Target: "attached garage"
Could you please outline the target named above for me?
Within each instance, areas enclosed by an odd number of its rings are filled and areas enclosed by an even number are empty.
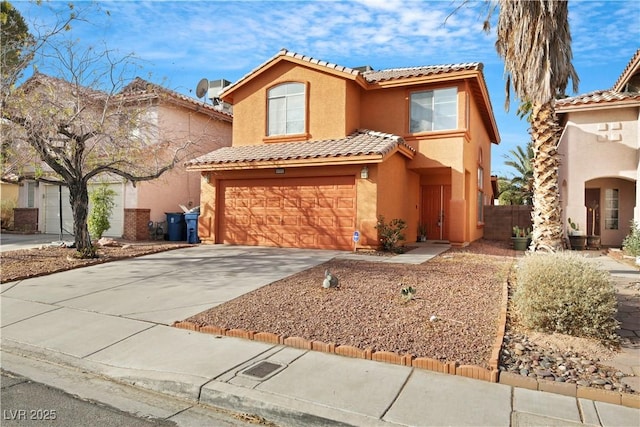
[[[66,187],[60,187],[56,185],[45,185],[43,195],[44,199],[42,204],[44,211],[44,215],[42,227],[44,233],[55,234],[60,233],[60,198],[62,201],[62,219],[64,234],[73,234],[73,219],[71,207],[69,200],[69,189]],[[116,192],[114,199],[115,204],[110,221],[111,227],[104,234],[104,236],[115,237],[119,237],[123,236],[124,224],[123,185],[119,183],[117,184],[109,184],[109,188]],[[89,192],[96,188],[96,185],[89,185]]]
[[[203,243],[218,243],[242,245],[347,250],[354,250],[353,232],[359,231],[358,248],[378,246],[377,217],[380,203],[394,204],[403,209],[406,203],[404,183],[393,177],[405,177],[406,161],[412,158],[415,151],[398,136],[366,130],[359,130],[344,138],[318,141],[290,142],[224,147],[188,162],[188,170],[201,172],[201,201],[198,234]]]
[[[223,213],[221,218],[219,235],[223,243],[250,245],[331,249],[349,250],[352,246],[351,238],[356,225],[356,193],[354,176],[333,176],[280,179],[236,179],[220,180],[220,206]]]

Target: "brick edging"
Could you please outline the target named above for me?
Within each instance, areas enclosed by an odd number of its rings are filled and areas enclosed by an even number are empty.
[[[241,329],[228,329],[215,326],[200,326],[192,322],[184,321],[175,321],[172,326],[177,328],[216,335],[243,338],[278,345],[283,345],[306,350],[319,351],[327,353],[418,368],[446,374],[462,376],[516,387],[549,392],[579,398],[583,398],[635,408],[640,408],[640,395],[616,392],[589,387],[578,386],[574,384],[535,379],[504,371],[499,371],[499,358],[506,329],[508,298],[508,284],[506,280],[503,285],[496,338],[493,346],[488,369],[475,365],[459,365],[455,362],[442,362],[438,360],[426,357],[416,357],[410,354],[400,355],[394,352],[384,351],[373,351],[369,348],[363,349],[348,345],[339,345],[312,340],[308,340],[301,337],[285,337],[269,332],[246,331]]]
[[[333,343],[325,343],[321,341],[309,340],[299,337],[285,337],[267,332],[246,331],[241,329],[228,329],[215,326],[200,326],[192,322],[186,321],[176,321],[172,326],[178,328],[217,335],[242,338],[274,344],[285,345],[296,348],[307,350],[319,351],[327,353],[412,367],[492,382],[499,382],[500,372],[498,368],[499,364],[499,358],[506,329],[508,294],[508,284],[505,280],[502,289],[502,295],[498,320],[497,333],[489,362],[489,369],[474,365],[459,365],[455,362],[442,362],[438,360],[426,357],[416,357],[411,354],[400,355],[394,352],[384,351],[374,351],[370,348],[362,349],[348,345],[337,345]]]

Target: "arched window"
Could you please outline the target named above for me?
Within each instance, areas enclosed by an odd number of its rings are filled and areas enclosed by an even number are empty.
[[[305,108],[305,84],[292,82],[280,84],[268,90],[268,123],[267,136],[299,134],[304,133],[305,129],[305,119],[306,115]]]

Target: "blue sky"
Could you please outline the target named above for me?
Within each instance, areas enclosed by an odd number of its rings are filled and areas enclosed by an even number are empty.
[[[486,3],[479,1],[462,5],[462,1],[358,0],[338,1],[126,1],[99,1],[102,12],[94,12],[85,23],[76,23],[69,35],[87,45],[104,46],[118,50],[121,55],[132,53],[142,60],[143,68],[138,74],[144,78],[195,98],[195,87],[201,78],[237,80],[284,48],[319,59],[350,67],[369,65],[376,69],[469,62],[482,62],[502,142],[492,150],[492,174],[511,176],[511,170],[504,165],[505,156],[518,145],[528,142],[527,124],[516,116],[517,103],[513,102],[509,112],[504,111],[504,92],[503,65],[494,48],[495,34],[482,32],[482,23],[486,15]],[[635,0],[605,1],[572,0],[569,5],[574,63],[580,79],[579,93],[611,88],[640,44],[640,3]],[[47,23],[54,17],[49,8],[64,10],[68,2],[53,0],[39,7],[30,2],[12,1],[28,23]],[[76,1],[79,7],[87,5]]]

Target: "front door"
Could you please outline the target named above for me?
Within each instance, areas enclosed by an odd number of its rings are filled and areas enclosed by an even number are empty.
[[[600,208],[599,204],[600,200],[600,191],[599,187],[594,189],[585,189],[585,202],[587,209],[587,235],[600,235]]]
[[[421,221],[426,226],[428,239],[433,240],[449,240],[449,207],[451,196],[451,185],[427,185],[422,187],[422,210]]]

